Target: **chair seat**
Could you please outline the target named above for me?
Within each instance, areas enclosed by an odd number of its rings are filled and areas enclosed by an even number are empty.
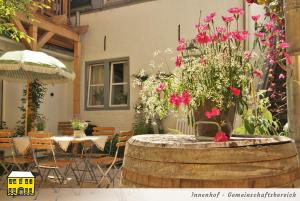
[[[99,164],[102,165],[111,165],[113,163],[114,159],[115,158],[110,156],[106,156],[104,157],[94,158],[90,161],[93,163]],[[118,163],[123,161],[123,159],[121,158],[117,158],[115,163]]]
[[[15,161],[13,158],[14,157],[9,157],[3,159],[4,163],[19,164],[25,164],[34,163],[34,159],[29,157],[26,157],[19,156],[15,157]]]
[[[58,159],[57,161],[56,159],[56,164],[54,160],[43,160],[39,161],[39,167],[44,168],[42,167],[47,168],[62,168],[67,166],[71,164],[71,161],[70,160]]]

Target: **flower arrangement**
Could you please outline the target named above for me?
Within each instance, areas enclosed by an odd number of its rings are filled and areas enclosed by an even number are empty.
[[[71,121],[71,125],[74,130],[79,130],[81,131],[85,129],[88,125],[88,124],[87,122],[76,119],[74,119]]]
[[[39,115],[36,120],[35,126],[37,131],[44,131],[46,126],[45,127],[46,123],[46,117],[43,115]]]
[[[201,119],[201,123],[216,124],[218,128],[215,134],[215,141],[228,141],[232,128],[233,119],[227,117],[236,112],[241,115],[242,119],[245,124],[244,131],[251,134],[266,134],[270,132],[269,126],[275,129],[271,130],[275,132],[279,125],[268,110],[269,105],[268,98],[265,98],[265,92],[260,92],[257,95],[257,86],[262,80],[266,70],[266,61],[269,63],[276,63],[284,68],[291,63],[289,56],[286,51],[288,45],[284,40],[281,30],[279,30],[272,18],[266,21],[261,20],[261,16],[257,15],[251,17],[255,25],[253,32],[255,38],[250,50],[245,50],[245,45],[249,40],[250,33],[239,25],[239,20],[244,11],[242,8],[235,7],[228,9],[228,16],[220,16],[224,24],[218,25],[214,22],[217,15],[214,11],[206,16],[195,26],[197,33],[194,39],[189,40],[183,39],[179,40],[176,50],[180,53],[176,58],[175,64],[176,68],[171,76],[164,78],[153,76],[143,82],[143,88],[140,93],[147,119],[157,114],[162,118],[171,110],[176,112],[183,111],[188,115],[189,122],[193,124]],[[194,115],[197,110],[203,106],[205,111]],[[280,38],[278,45],[273,44],[275,38]]]

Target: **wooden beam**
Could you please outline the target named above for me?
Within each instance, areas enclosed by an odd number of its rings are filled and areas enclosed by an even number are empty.
[[[13,24],[15,25],[17,29],[27,35],[28,35],[28,34],[20,20],[19,20],[15,18],[15,19],[12,20]],[[31,50],[32,49],[31,44],[31,43],[27,41],[27,40],[23,38],[22,40],[21,38],[22,43],[24,44],[26,48]]]
[[[28,34],[31,38],[32,36],[31,45],[31,49],[35,51],[36,50],[38,49],[37,42],[38,39],[37,38],[38,30],[37,25],[32,24],[32,25],[29,26]]]
[[[65,14],[61,15],[58,15],[51,17],[51,21],[56,24],[60,25],[61,24],[67,24],[67,15]]]
[[[36,15],[33,17],[29,19],[25,17],[25,16],[21,14],[17,14],[17,18],[27,23],[35,25],[44,30],[52,32],[55,34],[59,35],[72,40],[75,41],[79,41],[79,34],[74,31],[71,27],[69,28],[67,28],[63,26],[55,24],[52,22]]]
[[[75,30],[78,34],[82,35],[80,34],[85,34],[88,30],[89,26],[87,25],[82,25],[84,26],[74,27],[73,26],[74,32]]]
[[[66,41],[59,40],[53,37],[47,42],[50,44],[51,44],[61,47],[72,50],[74,49],[74,45],[70,43],[64,42]]]
[[[81,68],[80,62],[81,50],[81,46],[80,41],[74,43],[74,71],[76,75],[76,77],[73,83],[73,115],[74,117],[78,117],[80,114],[80,84],[81,74],[80,76]]]
[[[44,33],[38,41],[38,46],[37,48],[39,49],[43,47],[52,37],[54,34],[53,32],[48,32]]]

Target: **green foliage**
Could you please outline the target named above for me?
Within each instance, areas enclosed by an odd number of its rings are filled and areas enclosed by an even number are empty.
[[[12,22],[12,19],[17,16],[16,15],[17,13],[21,13],[26,16],[30,17],[32,12],[38,8],[45,8],[49,7],[47,6],[43,3],[37,1],[29,0],[0,0],[0,35],[4,35],[19,42],[21,38],[22,39],[25,39],[29,41],[32,39],[24,33],[18,30]],[[50,2],[53,0],[47,0],[46,1]]]
[[[273,117],[271,112],[267,109],[270,107],[270,102],[268,97],[265,97],[265,91],[259,91],[257,95],[257,100],[255,105],[247,110],[245,110],[241,116],[243,124],[238,128],[235,129],[235,133],[240,134],[262,135],[279,135],[280,133],[278,132],[279,128],[279,124],[278,120]]]
[[[146,134],[152,134],[154,133],[153,128],[150,121],[146,122],[145,116],[143,112],[136,112],[135,117],[135,119],[133,125],[133,130],[135,135]]]
[[[88,125],[89,124],[85,122],[77,119],[73,119],[71,122],[72,128],[75,130],[84,130]]]
[[[41,103],[43,103],[45,94],[47,89],[43,83],[38,80],[35,80],[29,84],[29,91],[28,114],[28,118],[27,125],[28,131],[30,131],[34,125],[35,120],[41,116],[42,115],[38,113]],[[26,97],[27,93],[25,88],[23,91],[23,96],[21,99],[22,106],[19,107],[22,113],[21,120],[17,122],[16,133],[19,137],[20,136],[24,135],[25,131],[25,125],[26,107],[25,109],[26,101]]]
[[[44,116],[45,115],[39,115],[36,120],[36,122],[35,126],[37,131],[44,131],[46,126],[46,120]]]

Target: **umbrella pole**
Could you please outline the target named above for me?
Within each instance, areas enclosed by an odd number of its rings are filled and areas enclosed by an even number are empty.
[[[28,107],[29,103],[28,105],[29,99],[29,86],[30,82],[28,81],[27,80],[26,87],[26,98],[25,113],[25,135],[27,135],[28,129]]]

